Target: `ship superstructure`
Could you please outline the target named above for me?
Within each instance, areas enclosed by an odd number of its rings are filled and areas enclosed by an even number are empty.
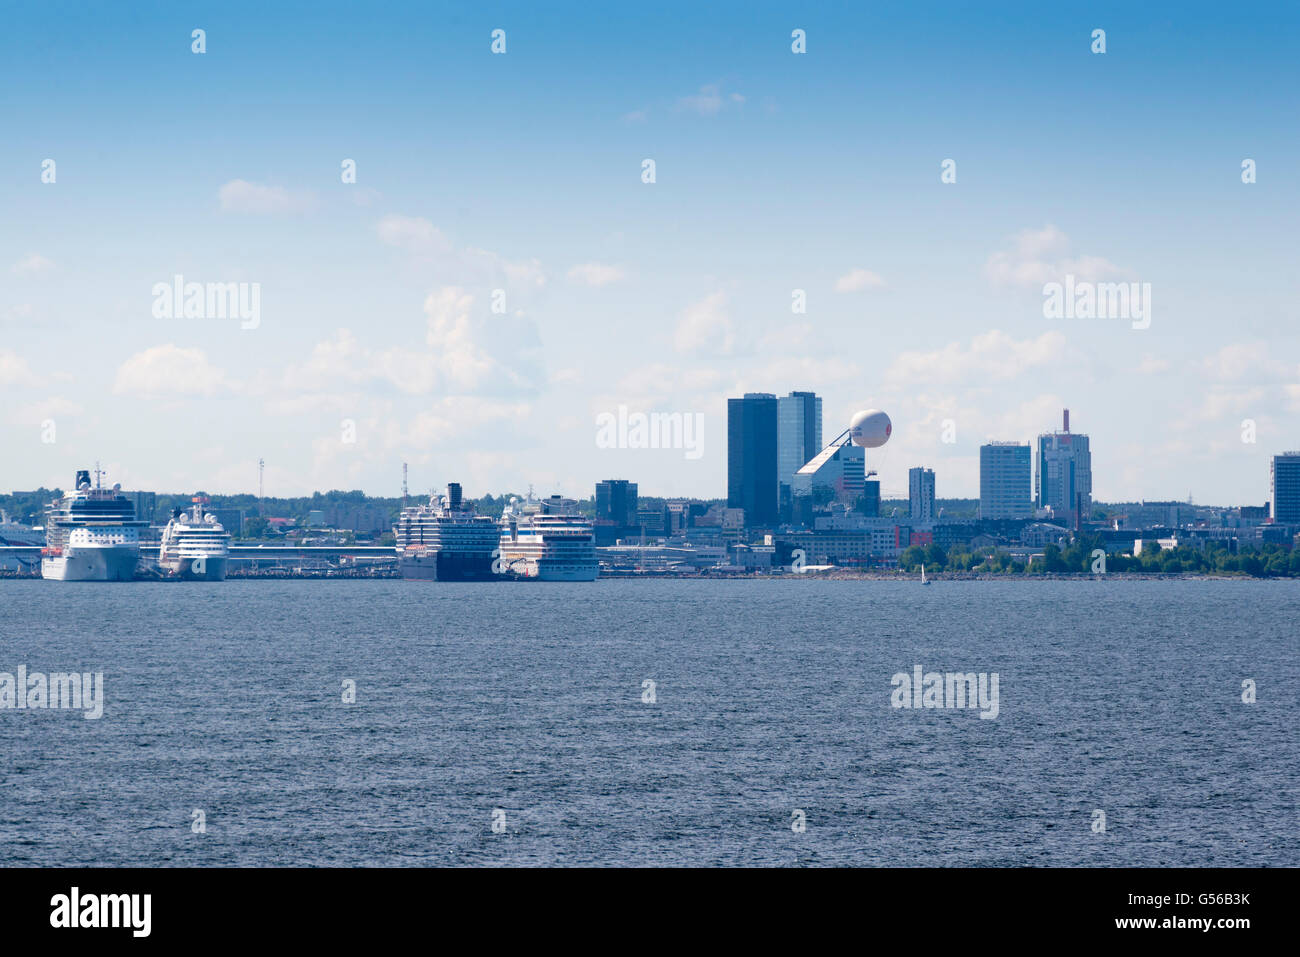
[[[599,569],[592,522],[578,512],[576,501],[556,495],[538,502],[530,492],[526,500],[513,499],[504,511],[501,522],[500,560],[504,570],[514,575],[546,581],[590,582],[598,579]]]
[[[187,580],[224,581],[226,576],[229,554],[230,536],[214,515],[204,512],[209,499],[201,494],[193,497],[191,508],[187,510],[177,509],[163,532],[159,548],[159,566],[166,575]]]

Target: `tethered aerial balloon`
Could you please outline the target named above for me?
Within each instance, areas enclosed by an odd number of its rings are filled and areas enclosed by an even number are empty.
[[[851,419],[849,428],[840,434],[834,439],[812,459],[799,469],[797,474],[815,475],[824,464],[831,459],[839,449],[851,443],[864,448],[879,448],[887,442],[892,432],[892,424],[887,414],[880,410],[871,409],[857,412]],[[873,473],[867,472],[868,477]]]
[[[892,424],[887,414],[880,410],[871,409],[857,412],[851,419],[849,434],[854,444],[866,448],[877,448],[883,446],[888,440],[892,432]]]

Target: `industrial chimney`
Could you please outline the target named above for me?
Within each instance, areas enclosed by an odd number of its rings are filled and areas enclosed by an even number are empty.
[[[1063,431],[1067,433],[1069,432],[1069,412],[1068,408],[1063,410]]]

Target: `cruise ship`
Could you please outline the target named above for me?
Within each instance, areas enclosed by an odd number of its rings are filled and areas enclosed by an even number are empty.
[[[540,501],[533,499],[531,491],[527,500],[512,499],[504,511],[501,522],[500,559],[504,571],[517,576],[545,581],[589,582],[598,579],[599,569],[592,522],[579,513],[574,500],[555,495]]]
[[[193,497],[190,510],[176,509],[162,535],[158,555],[159,566],[165,575],[186,580],[225,581],[229,554],[230,536],[215,516],[203,510],[210,500],[201,494]]]
[[[14,546],[28,546],[43,545],[45,540],[44,530],[38,527],[26,526],[12,519],[6,511],[0,509],[0,544]]]
[[[100,486],[102,473],[95,469],[96,481],[92,488],[89,470],[77,470],[74,489],[50,505],[46,517],[46,546],[42,551],[41,573],[43,578],[64,581],[128,581],[133,579],[140,556],[140,530],[149,523],[137,519],[131,500],[121,494],[118,484],[109,489]]]
[[[494,559],[499,542],[499,527],[491,517],[477,515],[471,506],[463,502],[461,485],[450,482],[445,495],[427,504],[403,508],[394,529],[400,569],[403,579],[439,581],[485,581],[494,579]]]

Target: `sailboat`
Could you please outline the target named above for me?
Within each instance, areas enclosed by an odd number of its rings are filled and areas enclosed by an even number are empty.
[[[921,585],[929,585],[930,583],[926,578],[925,571],[925,567],[923,563],[921,566]]]

